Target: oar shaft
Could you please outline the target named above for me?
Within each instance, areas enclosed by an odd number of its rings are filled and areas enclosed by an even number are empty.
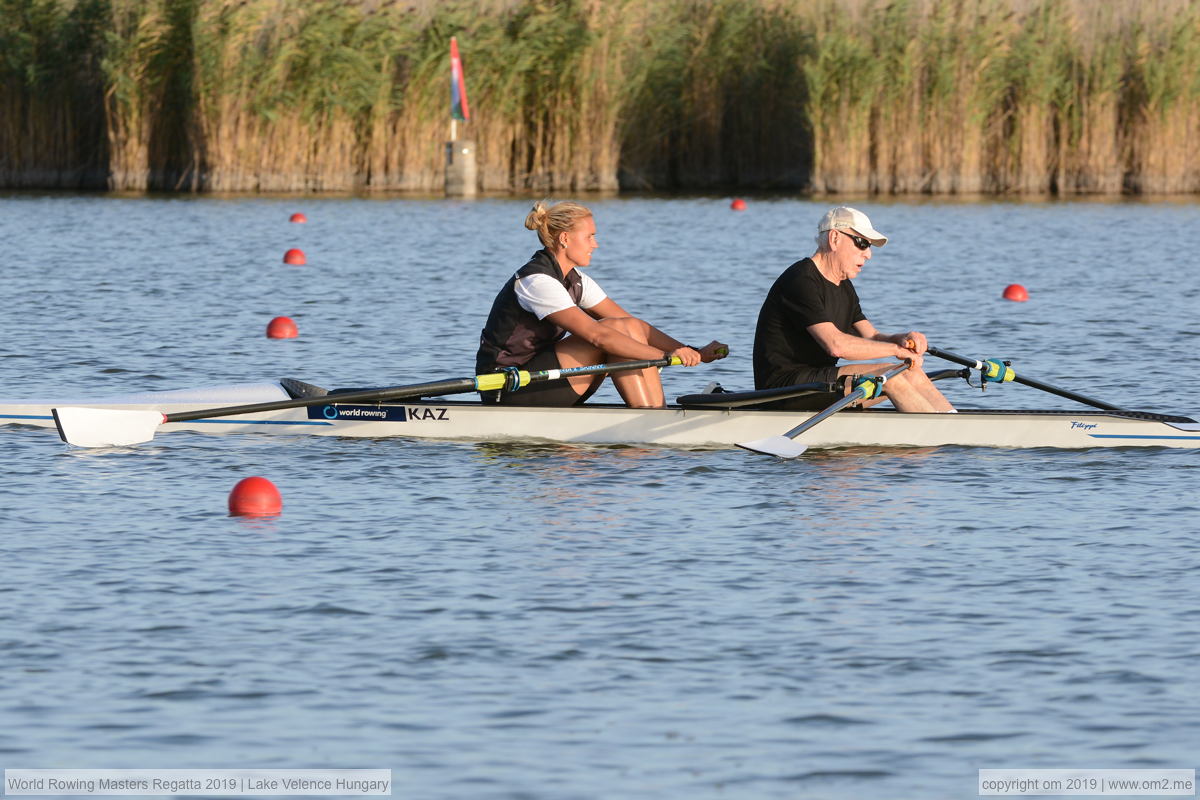
[[[517,371],[519,389],[531,384],[556,379],[599,374],[615,371],[625,371],[679,365],[683,362],[676,355],[660,359],[624,362],[531,372]],[[474,385],[471,390],[487,391],[507,388],[511,380],[510,374],[506,372],[479,375],[474,378]]]
[[[1068,399],[1105,410],[1123,410],[1121,407],[1057,387],[1016,373],[1012,381]],[[931,355],[975,369],[984,369],[985,365],[981,361],[930,346],[926,350]]]
[[[1119,406],[1115,405],[1060,388],[1031,378],[1027,378],[1017,374],[1013,381],[1068,399],[1105,410],[1124,410]]]
[[[509,379],[508,373],[490,373],[469,378],[454,379],[387,388],[367,389],[324,396],[300,398],[253,404],[164,414],[164,423],[179,422],[329,404],[379,403],[399,400],[502,388]],[[676,357],[658,359],[585,366],[555,370],[518,373],[520,385],[576,376],[677,365],[683,363]]]
[[[284,409],[336,403],[384,402],[426,396],[469,392],[475,390],[475,378],[462,378],[383,389],[372,389],[327,395],[219,408],[175,413],[163,415],[165,423],[265,412]]]
[[[784,434],[786,438],[793,439],[837,412],[865,398],[867,389],[861,386],[853,391],[830,406]],[[906,362],[883,374],[879,378],[883,383],[908,369],[911,365]]]

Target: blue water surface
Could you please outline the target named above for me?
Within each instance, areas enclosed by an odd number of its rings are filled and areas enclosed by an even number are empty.
[[[1193,701],[1200,676],[1200,542],[1196,521],[1200,458],[1186,450],[859,449],[811,452],[789,463],[743,452],[170,433],[126,450],[69,450],[49,431],[5,426],[0,511],[0,766],[11,768],[391,768],[396,796],[418,798],[974,798],[979,768],[1196,768],[1200,728]],[[291,377],[331,386],[380,385],[469,376],[482,320],[501,282],[536,249],[524,199],[170,198],[12,194],[0,196],[4,312],[0,317],[0,379],[9,398],[97,395]],[[1190,379],[1197,367],[1200,231],[1194,202],[857,202],[889,237],[856,282],[867,315],[884,331],[920,329],[941,347],[975,356],[1011,358],[1023,373],[1128,407],[1190,415],[1200,411]],[[724,197],[593,199],[599,233],[591,274],[621,304],[686,342],[727,341],[733,356],[716,364],[664,372],[669,397],[699,390],[710,381],[749,389],[754,318],[768,286],[787,265],[812,251],[813,228],[828,202],[764,197],[735,214]],[[284,495],[283,515],[258,521],[226,516],[229,489],[246,475],[266,475]],[[955,384],[946,391],[958,405],[1066,409],[1070,402],[1012,384],[986,392]],[[298,322],[298,339],[267,340],[266,322],[283,314]],[[1028,304],[999,299],[1009,282],[1028,287]],[[291,246],[308,253],[306,267],[281,263]]]

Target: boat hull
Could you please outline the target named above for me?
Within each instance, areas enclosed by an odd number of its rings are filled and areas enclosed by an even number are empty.
[[[534,408],[485,406],[476,402],[427,400],[413,402],[358,405],[325,404],[256,414],[164,424],[159,433],[188,430],[209,433],[262,433],[382,438],[387,437],[488,442],[496,441],[652,445],[689,448],[724,448],[784,433],[811,417],[811,412],[681,408],[635,409],[602,403],[570,408]],[[956,414],[916,414],[874,409],[845,411],[833,416],[796,439],[811,448],[916,446],[948,446],[1085,448],[1150,446],[1185,448],[1200,447],[1200,424],[1175,418],[1088,411],[1014,411],[962,410]],[[194,390],[193,394],[169,393],[159,402],[93,402],[87,407],[154,410],[169,413],[198,410],[231,403],[227,400],[199,399],[204,390]],[[0,422],[54,428],[50,408],[81,404],[57,403],[0,403]],[[268,401],[267,393],[248,402]]]

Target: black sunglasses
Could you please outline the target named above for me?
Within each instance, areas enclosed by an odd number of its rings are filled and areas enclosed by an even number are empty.
[[[871,246],[871,242],[867,239],[863,237],[846,230],[839,230],[839,232],[848,237],[859,250],[865,250]]]

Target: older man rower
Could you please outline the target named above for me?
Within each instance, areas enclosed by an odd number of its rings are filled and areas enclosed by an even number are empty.
[[[847,376],[878,375],[894,367],[896,362],[838,364],[839,358],[848,361],[895,359],[910,362],[911,368],[887,381],[883,392],[898,410],[909,412],[953,412],[953,407],[922,371],[922,355],[927,349],[926,337],[918,331],[888,334],[880,333],[863,314],[853,282],[872,255],[872,247],[882,247],[889,239],[874,228],[866,214],[856,209],[839,206],[828,211],[818,225],[816,253],[791,265],[773,284],[760,310],[755,336],[753,359],[756,389],[766,389],[812,382],[831,383],[844,382]],[[832,402],[829,395],[821,394],[788,401],[795,408],[823,408]]]

